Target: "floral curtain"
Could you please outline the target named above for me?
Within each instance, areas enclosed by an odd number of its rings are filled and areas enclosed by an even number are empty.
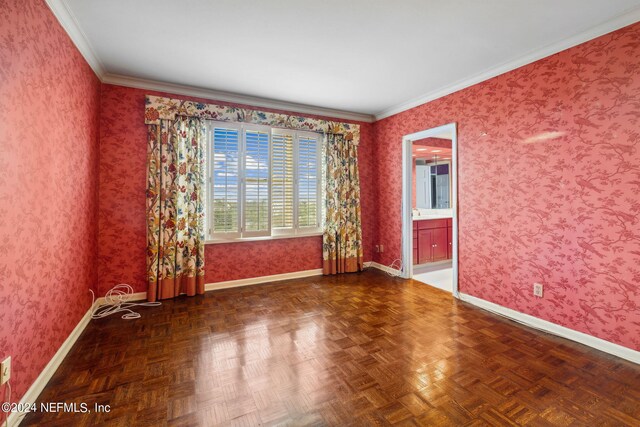
[[[360,188],[357,158],[357,147],[351,135],[327,133],[325,150],[326,172],[326,200],[325,211],[326,215],[325,228],[323,235],[323,274],[332,274],[361,271],[363,267],[363,257],[360,198]]]
[[[326,208],[326,223],[323,240],[323,265],[325,274],[358,271],[363,268],[359,181],[357,163],[357,148],[360,138],[360,125],[354,124],[226,105],[208,104],[194,101],[147,95],[145,101],[145,122],[149,130],[149,184],[147,197],[148,209],[148,252],[149,300],[170,298],[184,291],[190,295],[204,292],[204,259],[203,255],[204,209],[201,191],[204,185],[203,147],[205,143],[202,127],[204,120],[240,122],[324,133],[327,137],[325,156],[327,169],[326,180],[327,197]],[[190,138],[197,143],[188,144]],[[187,200],[187,196],[195,198]]]
[[[204,150],[206,145],[204,120],[194,117],[177,116],[172,120],[158,120],[156,124],[148,124],[148,146],[147,233],[148,301],[175,297],[183,293],[191,296],[204,293],[204,214],[203,191],[205,184]]]

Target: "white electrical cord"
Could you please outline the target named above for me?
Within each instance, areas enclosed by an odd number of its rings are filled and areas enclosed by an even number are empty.
[[[132,287],[127,284],[119,284],[108,291],[105,296],[105,303],[100,305],[93,309],[91,317],[94,319],[104,318],[113,314],[123,312],[122,319],[128,320],[142,317],[138,312],[133,311],[132,308],[136,306],[160,306],[161,302],[142,302],[138,303],[128,302],[129,299],[134,292]],[[95,297],[94,292],[90,290],[92,294],[92,308],[95,303]]]
[[[390,276],[393,277],[398,277],[402,274],[403,264],[402,259],[395,259],[389,266],[390,270],[385,272]],[[392,271],[397,269],[397,272]]]

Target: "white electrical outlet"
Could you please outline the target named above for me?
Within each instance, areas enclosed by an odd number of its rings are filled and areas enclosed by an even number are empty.
[[[543,285],[540,283],[534,283],[533,288],[533,295],[537,297],[543,297]]]
[[[4,384],[8,381],[9,381],[11,373],[11,357],[9,356],[0,363],[0,385]]]

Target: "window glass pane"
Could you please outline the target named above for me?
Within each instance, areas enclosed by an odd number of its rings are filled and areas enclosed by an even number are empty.
[[[294,139],[293,134],[284,134],[280,133],[272,135],[272,162],[271,166],[272,212],[272,228],[293,228],[294,180]]]
[[[319,214],[322,207],[318,200],[322,166],[318,154],[322,141],[321,136],[310,132],[298,132],[291,130],[262,128],[250,125],[218,123],[211,122],[211,154],[208,159],[212,179],[209,184],[208,197],[211,234],[220,238],[264,236],[272,235],[276,229],[275,235],[292,233],[297,229],[319,228]]]
[[[318,226],[317,219],[318,208],[317,203],[317,191],[319,175],[317,150],[319,146],[319,137],[301,136],[299,138],[298,163],[298,227],[314,227]]]
[[[245,155],[245,203],[244,207],[245,225],[245,231],[269,231],[269,133],[259,131],[247,130],[245,133],[246,154]]]
[[[239,171],[239,131],[236,129],[214,128],[213,135],[213,185],[211,190],[212,210],[213,219],[212,224],[213,233],[239,232],[238,221],[239,199],[238,195]]]

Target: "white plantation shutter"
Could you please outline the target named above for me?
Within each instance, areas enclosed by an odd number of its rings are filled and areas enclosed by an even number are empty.
[[[211,232],[215,235],[236,235],[240,232],[239,225],[240,208],[239,199],[239,190],[240,164],[239,160],[240,150],[240,127],[228,126],[221,127],[215,126],[211,129],[212,147],[212,172],[210,181],[212,185],[209,193],[211,197],[210,210],[212,215],[211,226]]]
[[[270,221],[270,175],[269,171],[270,143],[270,129],[262,130],[249,128],[244,131],[245,140],[244,163],[244,208],[243,213],[244,223],[243,236],[259,236],[270,235],[271,226]]]
[[[272,226],[273,230],[283,234],[294,231],[294,147],[295,133],[289,131],[279,130],[274,130],[272,134],[272,157],[271,170]]]
[[[319,134],[304,132],[298,132],[298,156],[297,160],[298,172],[297,192],[298,196],[298,208],[297,210],[298,228],[320,228],[320,197],[320,164],[319,149],[321,141]]]
[[[215,122],[209,122],[209,147],[207,162],[209,173],[209,187],[207,195],[209,239],[220,240],[247,237],[307,234],[321,231],[320,223],[322,206],[321,189],[322,166],[320,152],[323,136],[317,133],[288,130],[250,124]]]

